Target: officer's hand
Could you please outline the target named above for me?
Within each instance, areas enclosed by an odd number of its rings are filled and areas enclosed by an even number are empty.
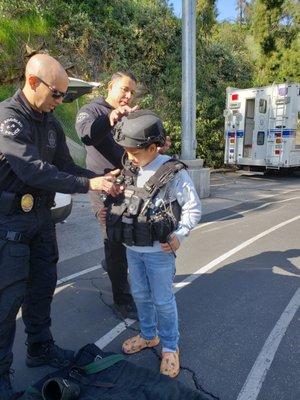
[[[97,213],[97,218],[100,223],[100,224],[105,225],[106,225],[106,220],[107,208],[105,207],[101,208],[100,208]]]
[[[119,176],[121,171],[120,169],[116,169],[116,170],[111,171],[105,175],[103,175],[109,179],[111,179],[114,183],[116,180],[117,176]],[[115,182],[115,194],[112,194],[114,197],[119,194],[125,189],[125,185],[116,184]]]
[[[103,191],[113,196],[116,196],[121,191],[119,187],[113,183],[114,177],[112,176],[105,176],[103,177],[98,177],[90,179],[90,190],[95,191]]]
[[[161,243],[161,247],[164,252],[175,252],[179,249],[180,245],[180,243],[176,235],[172,235],[169,241],[169,243]]]
[[[138,109],[138,105],[137,105],[133,107],[132,108],[126,105],[125,106],[121,106],[113,110],[109,115],[110,125],[113,126],[125,115],[127,115],[137,110]]]
[[[114,181],[116,177],[120,174],[121,170],[120,169],[117,169],[113,170],[106,174],[104,176],[108,178],[111,178],[112,181]]]
[[[157,150],[160,154],[164,154],[166,152],[170,149],[172,143],[171,140],[170,136],[166,136],[165,144],[161,147],[158,147]]]

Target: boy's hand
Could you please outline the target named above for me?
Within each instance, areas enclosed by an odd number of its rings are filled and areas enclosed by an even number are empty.
[[[106,220],[107,208],[105,207],[101,208],[100,208],[97,213],[97,218],[101,225],[106,225]]]
[[[164,252],[175,252],[179,249],[180,245],[180,243],[176,235],[172,235],[168,243],[161,243],[161,247]]]

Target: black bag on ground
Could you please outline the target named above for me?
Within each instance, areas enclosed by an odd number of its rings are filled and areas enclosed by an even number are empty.
[[[150,370],[136,365],[126,360],[123,355],[103,352],[95,344],[88,344],[78,352],[73,366],[53,373],[48,375],[34,385],[29,387],[18,400],[43,400],[42,393],[44,393],[44,399],[49,400],[56,400],[75,399],[76,393],[79,395],[78,400],[181,400],[208,400],[208,397],[201,393],[185,387],[182,383]],[[57,390],[57,399],[53,397],[46,398],[45,396],[52,379],[54,383],[52,389]],[[59,384],[63,381],[57,378],[62,378],[67,386],[73,387],[73,393],[63,388],[64,384]],[[50,396],[54,393],[50,391]]]

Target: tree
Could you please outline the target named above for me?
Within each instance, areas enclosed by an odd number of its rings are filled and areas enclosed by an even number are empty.
[[[238,24],[242,24],[246,23],[247,19],[247,14],[249,6],[249,2],[245,0],[236,0],[236,9],[238,13],[237,20],[237,22]]]
[[[257,74],[256,84],[268,84],[277,81],[298,81],[300,77],[299,50],[300,32],[299,34],[300,12],[300,3],[296,0],[254,0],[251,12],[252,32],[255,42],[259,45],[260,53],[258,57],[255,61]]]

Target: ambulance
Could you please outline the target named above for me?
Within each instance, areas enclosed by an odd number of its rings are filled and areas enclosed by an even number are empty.
[[[254,170],[260,170],[275,169],[279,170],[300,168],[300,84],[295,83],[275,84],[265,87],[244,89],[226,88],[226,107],[224,111],[225,123],[225,155],[224,160],[227,165],[235,165],[240,167],[247,166]]]

